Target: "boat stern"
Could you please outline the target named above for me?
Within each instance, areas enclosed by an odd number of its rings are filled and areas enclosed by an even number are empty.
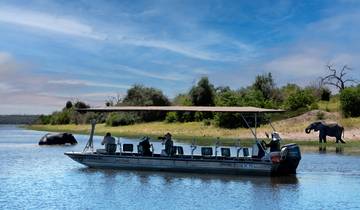
[[[273,174],[277,175],[281,175],[296,174],[296,171],[301,159],[301,153],[300,148],[297,144],[293,143],[291,144],[287,144],[283,146],[282,147],[280,153],[280,160],[278,164],[274,165]]]

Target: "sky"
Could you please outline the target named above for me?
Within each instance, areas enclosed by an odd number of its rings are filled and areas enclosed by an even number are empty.
[[[215,86],[229,86],[234,89],[250,85],[254,81],[255,75],[271,72],[278,86],[293,82],[303,86],[309,85],[326,73],[326,64],[332,64],[337,68],[347,65],[352,68],[349,77],[360,79],[360,0],[345,0],[323,1],[319,0],[299,1],[279,1],[207,0],[189,1],[185,0],[107,1],[99,0],[85,1],[58,1],[36,0],[32,1],[0,0],[0,114],[46,114],[64,107],[67,100],[82,100],[93,106],[101,106],[109,97],[126,94],[126,90],[136,83],[161,89],[170,98],[188,91],[202,76],[207,76]]]

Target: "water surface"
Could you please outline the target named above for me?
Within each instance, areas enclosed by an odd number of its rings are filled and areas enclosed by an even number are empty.
[[[346,147],[341,150],[329,149],[322,151],[314,150],[304,153],[296,176],[284,177],[259,177],[214,175],[183,173],[147,172],[90,169],[77,163],[66,157],[63,153],[69,151],[82,151],[88,136],[80,135],[75,135],[79,142],[77,146],[37,146],[38,141],[46,132],[25,130],[11,125],[0,125],[0,209],[246,209],[360,209],[360,156],[354,155],[346,155]],[[101,136],[94,139],[96,147],[100,147]],[[122,142],[134,142],[130,139],[122,139]],[[156,143],[157,152],[161,149],[160,144]],[[189,149],[189,145],[184,145],[185,150]]]

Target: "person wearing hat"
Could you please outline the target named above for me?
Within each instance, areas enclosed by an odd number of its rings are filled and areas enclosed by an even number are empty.
[[[164,135],[165,145],[165,150],[166,154],[170,156],[171,154],[172,156],[173,146],[173,142],[171,138],[173,136],[169,133],[167,133]]]
[[[281,139],[279,135],[279,133],[275,132],[274,131],[271,135],[271,141],[269,143],[265,143],[266,147],[270,147],[270,152],[275,152],[280,151],[280,139]]]

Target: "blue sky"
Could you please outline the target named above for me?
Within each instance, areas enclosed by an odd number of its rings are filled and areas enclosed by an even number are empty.
[[[353,0],[325,1],[226,1],[177,1],[173,0],[153,1],[25,1],[0,1],[0,114],[47,113],[62,108],[67,100],[81,99],[95,106],[102,105],[108,97],[124,94],[133,84],[141,84],[161,89],[170,98],[189,89],[201,76],[208,76],[216,86],[225,85],[235,89],[251,84],[257,74],[271,72],[279,86],[291,82],[295,82],[303,86],[311,84],[315,79],[326,72],[325,64],[334,64],[340,67],[346,63],[353,69],[350,77],[359,78],[360,62],[360,1]]]

